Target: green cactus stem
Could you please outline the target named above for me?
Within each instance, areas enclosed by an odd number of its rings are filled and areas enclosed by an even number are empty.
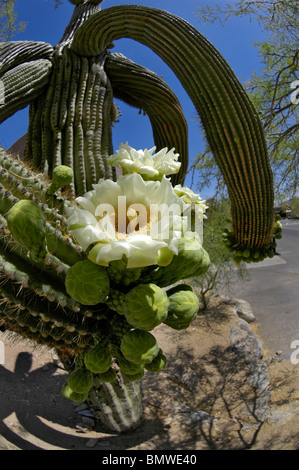
[[[92,59],[81,58],[64,47],[57,50],[52,62],[54,68],[47,91],[32,103],[30,112],[32,116],[29,127],[27,145],[25,153],[25,160],[33,160],[35,167],[46,174],[51,175],[56,166],[65,165],[73,169],[74,181],[71,187],[73,194],[82,194],[91,188],[91,185],[103,177],[113,178],[113,170],[107,163],[108,156],[112,153],[111,130],[114,112],[111,87],[104,69],[105,54]]]
[[[0,51],[0,64],[3,54],[5,61],[4,73],[18,73],[17,69],[20,65],[29,71],[28,75],[24,74],[24,87],[33,87],[34,93],[29,94],[25,93],[26,103],[20,99],[19,109],[30,103],[29,124],[25,154],[25,160],[33,163],[36,169],[51,177],[55,166],[65,165],[73,169],[74,176],[70,188],[73,195],[83,194],[102,178],[115,178],[115,171],[107,162],[109,155],[113,154],[111,128],[117,117],[117,110],[113,102],[113,95],[148,113],[152,124],[155,142],[158,148],[175,147],[181,156],[182,166],[180,174],[175,176],[174,181],[182,182],[187,168],[188,158],[187,125],[180,105],[174,94],[160,78],[152,72],[135,64],[122,56],[110,55],[107,49],[91,58],[83,57],[71,51],[70,47],[76,30],[92,16],[100,11],[100,1],[78,3],[62,38],[54,50],[51,45],[44,43],[32,43],[32,56],[30,56],[30,47],[23,45],[24,51],[20,59],[21,64],[15,61],[13,54],[7,56],[6,50]],[[46,61],[50,63],[51,71],[43,76],[37,84],[30,82],[30,69],[38,58],[42,65]],[[1,120],[6,119],[12,112],[8,101],[1,108]],[[14,90],[14,83],[7,74],[5,86],[7,90]],[[13,47],[22,51],[22,42]],[[15,101],[17,107],[17,97]]]
[[[16,112],[16,111],[25,107],[33,101],[42,91],[44,87],[48,82],[52,67],[51,59],[53,52],[53,47],[47,43],[30,41],[16,41],[14,42],[6,42],[0,43],[0,77],[4,92],[4,102],[0,109],[0,123]]]
[[[233,230],[237,241],[243,246],[262,247],[268,243],[271,235],[274,221],[273,212],[273,200],[272,177],[261,123],[253,106],[229,65],[209,41],[204,38],[197,30],[185,21],[166,11],[142,6],[124,5],[106,9],[96,14],[83,24],[75,33],[71,49],[82,56],[88,57],[97,55],[102,51],[114,40],[122,38],[131,38],[149,47],[163,59],[172,69],[180,80],[193,102],[200,116],[208,142],[226,182],[231,200]]]

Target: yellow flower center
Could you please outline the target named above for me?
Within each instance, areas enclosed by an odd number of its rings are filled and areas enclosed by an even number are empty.
[[[152,213],[150,207],[137,203],[123,205],[119,204],[113,211],[104,211],[101,216],[97,218],[99,222],[108,216],[110,224],[114,229],[116,239],[121,240],[125,239],[130,236],[143,234],[144,235],[149,235],[152,227],[157,223],[158,217],[156,213]]]

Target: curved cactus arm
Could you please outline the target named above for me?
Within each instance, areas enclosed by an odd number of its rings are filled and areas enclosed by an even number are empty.
[[[0,43],[0,122],[2,122],[17,111],[28,105],[40,92],[42,87],[48,82],[48,78],[51,67],[51,61],[54,51],[53,46],[45,42],[25,41],[12,41]]]
[[[133,62],[121,54],[116,53],[108,55],[105,65],[106,70],[112,85],[114,96],[130,105],[144,110],[149,117],[153,131],[154,140],[158,150],[167,147],[170,149],[174,147],[180,156],[181,167],[179,173],[171,178],[174,183],[182,183],[188,167],[188,127],[180,104],[176,96],[164,81],[156,74],[148,69]]]
[[[169,12],[154,8],[126,5],[106,9],[96,14],[76,31],[71,48],[74,52],[87,56],[99,54],[111,41],[126,37],[140,42],[149,47],[163,59],[174,71],[192,100],[200,116],[209,145],[224,176],[231,200],[233,229],[236,242],[243,246],[262,247],[268,243],[271,237],[274,222],[273,209],[273,189],[272,176],[262,126],[255,110],[246,93],[228,64],[215,47],[190,24]]]
[[[41,59],[21,64],[5,72],[0,78],[0,84],[1,88],[0,93],[0,123],[2,122],[19,110],[25,107],[41,93],[41,89],[48,83],[49,77],[51,71],[52,63],[46,59]]]
[[[23,63],[36,60],[42,59],[46,59],[51,60],[54,51],[53,46],[49,44],[44,42],[26,41],[11,41],[9,42],[4,42],[0,43],[0,76],[9,70]]]

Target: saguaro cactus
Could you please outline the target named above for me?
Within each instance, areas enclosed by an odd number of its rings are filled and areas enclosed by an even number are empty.
[[[188,163],[187,125],[177,98],[164,81],[151,71],[110,50],[114,39],[129,37],[150,47],[173,69],[193,101],[202,121],[209,143],[227,183],[232,205],[232,234],[228,236],[231,247],[247,254],[253,250],[266,255],[273,231],[273,201],[271,172],[260,122],[246,94],[229,66],[219,53],[197,30],[180,18],[159,9],[126,5],[100,10],[101,0],[76,0],[73,15],[58,46],[27,41],[0,43],[0,76],[5,92],[4,104],[0,108],[0,121],[4,120],[17,110],[30,104],[25,163],[0,152],[0,253],[1,289],[0,322],[9,329],[32,340],[56,349],[71,375],[62,390],[64,396],[77,401],[88,401],[105,424],[119,433],[137,426],[142,421],[142,398],[140,382],[145,370],[158,373],[165,365],[166,359],[151,331],[162,322],[175,329],[186,328],[195,317],[198,305],[192,290],[187,284],[177,290],[164,288],[193,275],[199,275],[209,267],[209,259],[196,232],[177,228],[185,218],[180,211],[173,219],[168,240],[162,240],[160,232],[150,239],[145,231],[153,220],[148,216],[149,194],[158,202],[176,203],[179,208],[191,195],[182,186]],[[116,115],[113,96],[145,111],[149,116],[158,153],[156,159],[166,159],[161,173],[145,164],[122,176],[116,181],[111,131]],[[129,235],[120,230],[112,238],[103,225],[112,222],[97,209],[103,203],[112,204],[117,194],[130,199],[126,219],[128,226],[137,218],[134,204],[142,202],[145,208],[145,222]],[[137,152],[125,145],[119,154],[130,160],[146,158],[156,164],[151,151]],[[179,154],[179,166],[169,178],[164,177],[169,158],[176,159]],[[195,196],[190,198],[197,207],[203,203]],[[165,148],[176,149],[168,154]]]

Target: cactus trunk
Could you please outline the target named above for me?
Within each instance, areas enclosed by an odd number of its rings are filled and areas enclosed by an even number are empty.
[[[143,409],[143,404],[142,381],[138,380],[132,381],[127,379],[114,361],[113,368],[117,373],[114,381],[110,383],[101,381],[97,376],[94,381],[94,385],[87,395],[86,403],[97,419],[110,431],[117,433],[121,433],[135,429],[142,423],[144,418]],[[64,351],[57,351],[61,361],[67,371],[71,373],[74,369],[74,356]]]
[[[120,433],[135,429],[142,423],[143,419],[142,384],[140,380],[134,381],[128,381],[118,372],[116,381],[112,383],[105,383],[101,382],[90,391],[87,401],[95,416],[99,418],[102,423],[109,429],[117,433]]]
[[[100,178],[114,178],[114,171],[107,163],[108,156],[113,153],[111,128],[113,120],[116,118],[111,85],[104,68],[107,54],[106,50],[94,57],[90,58],[82,57],[71,51],[70,46],[75,31],[86,19],[99,10],[99,6],[83,4],[78,6],[60,42],[54,50],[52,61],[52,71],[46,91],[32,102],[30,109],[30,121],[25,152],[25,161],[33,162],[35,168],[47,175],[51,176],[54,168],[60,165],[68,166],[73,169],[74,177],[71,187],[72,195],[81,195],[92,188],[92,184],[97,183]]]
[[[74,181],[71,186],[73,195],[83,194],[92,188],[92,184],[97,183],[100,178],[113,178],[112,168],[107,164],[107,159],[112,153],[112,143],[111,128],[113,117],[112,89],[104,69],[105,55],[90,59],[81,58],[64,47],[61,52],[57,52],[53,59],[53,71],[47,92],[32,103],[30,111],[30,122],[25,153],[25,160],[34,161],[34,166],[45,174],[51,176],[54,168],[60,165],[70,166],[74,173]]]

